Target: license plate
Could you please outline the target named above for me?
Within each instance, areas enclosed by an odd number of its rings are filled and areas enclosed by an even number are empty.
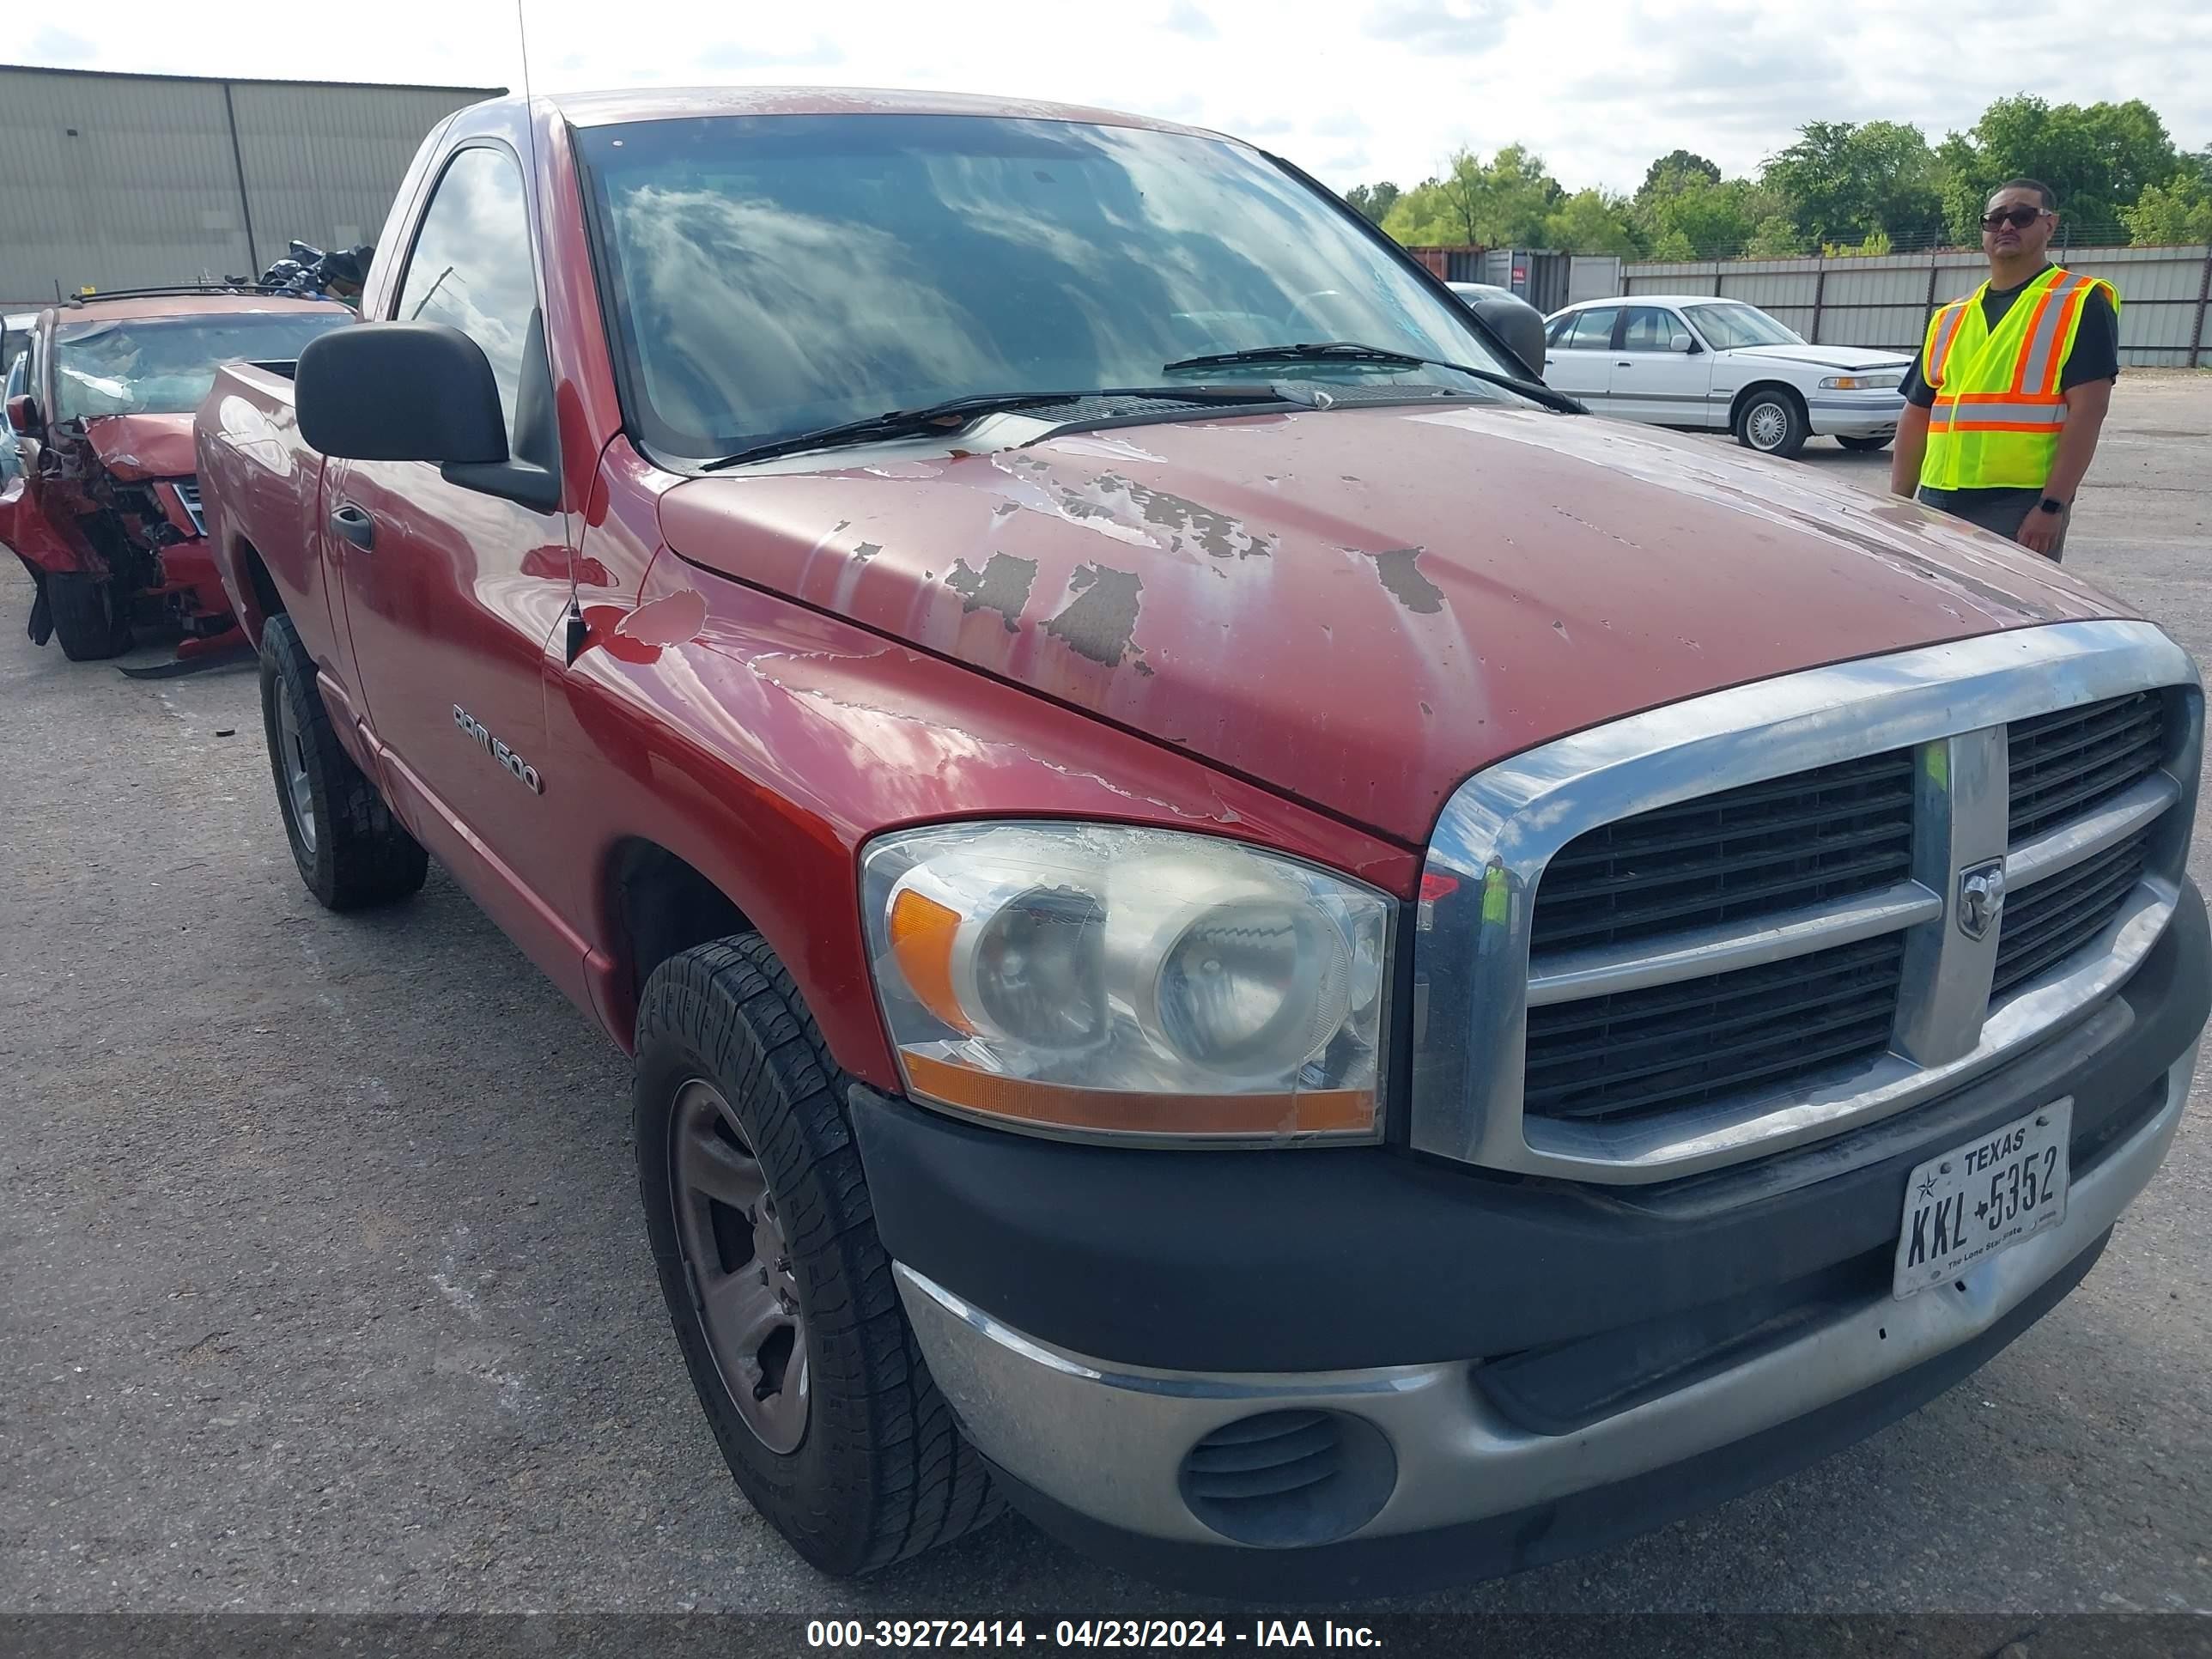
[[[1915,1168],[1908,1179],[1893,1272],[1893,1296],[1899,1299],[1960,1277],[1967,1268],[2063,1221],[2068,1191],[2071,1097],[2048,1105]]]

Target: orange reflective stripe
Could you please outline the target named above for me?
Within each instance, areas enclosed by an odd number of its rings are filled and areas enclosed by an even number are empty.
[[[2047,392],[2054,389],[2063,363],[2060,343],[2066,339],[2092,280],[2062,271],[2045,290],[2030,321],[2014,373],[2012,389],[2016,392]]]
[[[2014,363],[2010,390],[2015,396],[2025,391],[2030,361],[2035,356],[2037,342],[2045,337],[2045,327],[2054,296],[2061,287],[2057,282],[2044,287],[2037,298]]]
[[[1941,385],[1951,348],[1971,300],[1955,301],[1943,310],[1936,319],[1933,346],[1929,354],[1923,379],[1931,388]]]

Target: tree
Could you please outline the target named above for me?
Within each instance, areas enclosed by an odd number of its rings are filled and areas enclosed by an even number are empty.
[[[1669,262],[1688,262],[1698,258],[1698,254],[1686,234],[1679,229],[1669,229],[1662,234],[1651,248],[1650,256],[1654,260]]]
[[[1632,258],[1641,252],[1640,242],[1631,219],[1629,201],[1597,189],[1587,189],[1566,198],[1547,216],[1542,239],[1545,246],[1575,252],[1613,254]]]
[[[1941,152],[1952,168],[1945,196],[1945,217],[1951,235],[1966,246],[1979,245],[1979,216],[1990,191],[2008,177],[2033,177],[2049,185],[2057,196],[2063,233],[2070,240],[2110,236],[2119,222],[2120,210],[2135,204],[2148,187],[2170,181],[2185,163],[2160,117],[2142,100],[2055,105],[2026,94],[1993,100],[1968,135],[1954,135]]]
[[[2135,204],[2118,210],[2134,246],[2212,243],[2212,184],[2203,171],[2185,170],[2177,173],[2168,184],[2147,185]]]
[[[1382,181],[1373,185],[1355,185],[1345,194],[1347,203],[1371,222],[1382,225],[1401,193],[1395,183]]]
[[[1452,156],[1444,173],[1403,192],[1385,218],[1384,229],[1407,245],[1538,246],[1550,213],[1565,197],[1565,191],[1544,169],[1540,158],[1518,144],[1504,147],[1486,163],[1473,151],[1462,150]]]
[[[1805,251],[1804,243],[1792,218],[1785,213],[1777,213],[1762,219],[1756,227],[1743,250],[1743,257],[1763,258],[1792,258],[1802,255]]]
[[[1649,166],[1643,182],[1635,194],[1639,204],[1656,195],[1671,193],[1690,177],[1701,176],[1710,184],[1718,185],[1723,178],[1721,168],[1709,159],[1684,149],[1678,149],[1656,159]]]
[[[1798,140],[1767,161],[1761,179],[1791,202],[1795,223],[1806,237],[1820,243],[1847,242],[1883,233],[1901,242],[1926,245],[1939,236],[1945,221],[1942,165],[1917,128],[1905,124],[1813,121],[1800,127]]]

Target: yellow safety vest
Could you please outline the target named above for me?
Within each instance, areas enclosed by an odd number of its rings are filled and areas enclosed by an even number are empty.
[[[1923,487],[1945,490],[1992,488],[2043,489],[2050,477],[2066,413],[2060,375],[2079,331],[2083,306],[2093,289],[2104,289],[2117,315],[2119,296],[2110,283],[2052,267],[2027,285],[1991,331],[1981,305],[1989,283],[1939,310],[1929,322],[1923,351],[1923,379],[1936,393],[1920,482]]]

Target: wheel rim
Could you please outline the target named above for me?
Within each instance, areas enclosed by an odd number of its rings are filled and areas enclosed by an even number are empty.
[[[1786,438],[1789,424],[1788,413],[1776,402],[1764,401],[1756,404],[1746,414],[1746,428],[1753,447],[1764,451],[1778,448]]]
[[[786,1236],[764,1172],[720,1091],[702,1079],[685,1083],[676,1098],[671,1158],[674,1206],[692,1296],[720,1379],[749,1430],[769,1451],[787,1455],[799,1444],[808,1423],[809,1387],[805,1323]]]
[[[290,691],[280,679],[277,685],[278,754],[292,824],[303,848],[312,855],[317,846],[317,826],[303,737]]]

